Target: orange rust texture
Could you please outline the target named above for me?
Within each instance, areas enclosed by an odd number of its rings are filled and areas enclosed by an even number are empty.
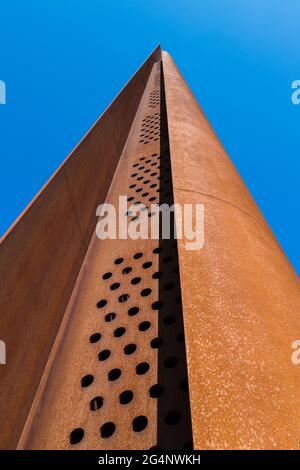
[[[157,443],[157,400],[150,397],[149,388],[157,383],[157,350],[150,347],[151,340],[158,336],[158,312],[150,307],[158,298],[158,280],[151,276],[159,270],[158,254],[152,251],[158,246],[158,240],[99,240],[94,234],[56,341],[18,448],[23,449],[148,449]],[[159,181],[160,123],[156,116],[160,114],[160,101],[151,99],[153,90],[160,94],[160,62],[154,65],[115,174],[106,201],[118,207],[118,195],[127,195],[132,203],[139,201],[148,206],[150,198],[159,201]],[[148,424],[142,431],[134,432],[133,421],[140,416],[147,418]],[[70,442],[70,434],[77,428],[84,430],[84,437],[76,444]],[[143,122],[153,121],[147,140],[140,136]],[[116,429],[110,436],[101,436],[101,428],[112,422]],[[129,404],[120,404],[120,395],[130,391],[133,397]],[[93,383],[86,387],[81,387],[81,379],[88,374],[93,376]],[[121,375],[116,380],[110,381],[107,374],[117,368]],[[142,362],[150,367],[145,373],[137,374],[136,369]],[[98,401],[94,397],[101,397],[101,407],[91,410],[89,405]],[[101,338],[90,344],[90,336],[100,333]],[[130,354],[125,352],[129,345],[137,348]],[[151,289],[151,293],[145,296],[141,293],[146,289]],[[145,322],[150,322],[146,330],[141,329]],[[97,303],[102,300],[106,302],[97,309]],[[109,355],[99,360],[99,353]]]
[[[95,212],[97,205],[104,201],[153,65],[161,57],[161,49],[157,48],[107,109],[85,137],[58,170],[2,240],[0,248],[1,307],[0,336],[7,344],[7,365],[0,370],[1,399],[0,404],[0,447],[6,449],[16,447],[23,427],[61,322],[90,241],[96,221]]]
[[[300,448],[300,369],[291,363],[291,343],[300,336],[300,297],[299,280],[259,210],[168,53],[163,53],[163,66],[165,83],[172,171],[175,203],[202,203],[205,207],[205,243],[201,251],[186,251],[182,240],[179,244],[179,260],[186,340],[194,446],[199,449],[249,449]]]

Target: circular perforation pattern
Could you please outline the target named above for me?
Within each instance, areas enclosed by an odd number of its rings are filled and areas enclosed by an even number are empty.
[[[160,137],[161,132],[160,131],[160,114],[159,112],[155,113],[156,114],[146,116],[142,121],[141,129],[140,134],[140,138],[139,142],[145,144],[149,143],[151,141],[158,141]]]
[[[84,430],[81,428],[75,428],[70,434],[70,444],[75,445],[73,444],[77,444],[83,439],[84,435]]]
[[[132,171],[129,182],[129,189],[130,193],[127,197],[128,205],[129,209],[126,214],[132,222],[139,220],[142,212],[148,211],[148,216],[150,217],[154,215],[155,211],[150,211],[152,203],[154,205],[159,203],[159,194],[162,192],[160,186],[166,177],[170,178],[170,174],[165,172],[168,171],[164,157],[156,153],[154,153],[148,156],[140,156],[132,166]]]
[[[150,108],[154,108],[160,104],[160,92],[159,90],[155,90],[151,92],[149,96],[149,106]]]
[[[156,87],[159,87],[160,90],[161,79],[160,78],[160,73],[156,73],[155,76],[155,80],[154,82]]]
[[[116,392],[116,402],[119,407],[120,421],[122,417],[122,412],[125,408],[133,411],[129,416],[129,427],[132,433],[132,439],[139,439],[139,435],[148,425],[148,405],[137,409],[131,407],[137,401],[135,397],[143,393],[145,405],[149,398],[148,385],[142,387],[137,384],[147,381],[151,369],[155,367],[153,360],[155,348],[151,343],[156,333],[153,322],[157,321],[156,313],[149,306],[149,299],[151,304],[155,302],[153,285],[157,282],[152,278],[155,260],[157,265],[157,251],[153,245],[147,250],[138,250],[113,258],[110,265],[100,276],[101,280],[99,294],[100,299],[95,299],[95,316],[99,330],[92,331],[86,339],[92,354],[97,358],[98,368],[81,377],[80,384],[83,392],[87,397],[87,410],[92,416],[100,418],[99,439],[110,442],[122,428],[117,418],[111,419],[115,415],[111,410],[112,405],[111,396]],[[89,433],[88,424],[85,429],[81,427],[75,428],[69,435],[69,441],[72,446],[80,443],[84,436],[88,440]],[[154,154],[147,158],[138,161],[147,165],[157,158],[158,154]],[[144,351],[142,360],[138,357],[141,351]],[[128,374],[132,374],[132,379],[128,381]],[[108,389],[104,384],[109,384]]]

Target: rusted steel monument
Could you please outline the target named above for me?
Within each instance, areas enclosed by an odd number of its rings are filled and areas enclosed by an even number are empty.
[[[241,449],[300,448],[300,371],[291,361],[291,344],[300,334],[300,291],[298,278],[170,56],[157,47],[3,238],[0,248],[1,303],[0,336],[7,346],[7,365],[0,365],[0,447],[4,449]],[[98,239],[95,233],[97,206],[106,201],[116,205],[120,195],[126,195],[129,203],[203,203],[205,208],[205,243],[200,251],[185,250],[184,240]]]

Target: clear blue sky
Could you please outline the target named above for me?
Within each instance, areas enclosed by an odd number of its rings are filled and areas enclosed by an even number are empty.
[[[0,79],[5,81],[7,86],[7,105],[0,105],[0,145],[1,167],[0,202],[0,233],[4,232],[28,203],[158,42],[171,53],[187,81],[298,273],[300,269],[298,242],[299,236],[300,105],[296,106],[291,103],[291,82],[300,78],[300,2],[296,0],[150,0],[113,0],[106,2],[99,0],[7,0],[0,3]]]

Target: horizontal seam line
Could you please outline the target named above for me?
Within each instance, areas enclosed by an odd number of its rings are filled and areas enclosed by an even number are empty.
[[[231,202],[213,195],[199,191],[196,191],[173,186],[173,190],[174,189],[181,191],[193,193],[198,194],[212,198],[218,200],[227,204],[243,212],[244,213],[253,220],[261,227],[270,234],[275,241],[277,241],[273,233],[269,228],[269,227],[262,224],[254,217],[244,209],[243,209]]]

